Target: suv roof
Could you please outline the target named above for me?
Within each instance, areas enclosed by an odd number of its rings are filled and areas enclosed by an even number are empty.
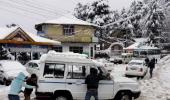
[[[55,61],[60,62],[68,62],[77,63],[81,63],[94,64],[94,63],[91,59],[87,59],[87,56],[85,54],[81,54],[69,52],[65,52],[61,53],[53,51],[49,51],[47,54],[43,54],[40,59],[41,62],[50,61],[51,62]]]

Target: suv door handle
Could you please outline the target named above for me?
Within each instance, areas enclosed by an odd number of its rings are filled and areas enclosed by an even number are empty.
[[[72,83],[67,83],[70,85],[72,85]]]

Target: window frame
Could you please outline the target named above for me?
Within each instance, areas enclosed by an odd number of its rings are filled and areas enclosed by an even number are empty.
[[[88,71],[88,65],[76,64],[69,64],[68,67],[68,71],[66,77],[66,79],[85,79],[88,74],[89,74]],[[80,68],[81,66],[81,69],[84,65],[85,71],[85,76],[81,75],[83,76],[80,77],[79,78],[74,76],[73,74],[77,72],[74,72],[73,67],[75,66],[76,68],[76,66]],[[70,71],[71,75],[69,77],[69,70],[70,72],[69,68],[71,68],[71,73]],[[80,74],[84,74],[82,73],[77,73]],[[83,69],[82,70],[83,72]]]
[[[82,54],[83,52],[83,46],[70,46],[69,49],[69,51],[74,52],[74,53],[78,53]],[[76,51],[77,52],[75,52],[75,51]]]
[[[66,68],[66,64],[62,63],[51,63],[47,62],[47,63],[46,62],[44,66],[43,77],[46,78],[55,78],[64,79],[65,75]],[[54,68],[52,68],[53,71],[51,75],[54,77],[45,77],[46,73],[45,75],[45,71],[48,70],[46,68],[46,64],[48,64],[54,65]],[[55,74],[57,64],[58,65],[63,65],[64,69],[63,68],[63,73],[62,77],[56,77]]]
[[[63,35],[69,36],[74,35],[75,35],[75,26],[73,25],[63,25]]]

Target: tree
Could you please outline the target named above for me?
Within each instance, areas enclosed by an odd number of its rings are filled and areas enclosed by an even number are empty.
[[[6,49],[1,45],[0,48],[0,60],[8,60],[9,59],[14,60],[14,56]]]
[[[17,56],[19,57],[17,59],[23,63],[24,64],[28,61],[30,60],[30,55],[26,52],[20,52]]]
[[[163,9],[158,3],[157,0],[152,0],[149,4],[149,12],[147,18],[145,27],[147,31],[146,30],[146,35],[148,36],[150,40],[150,44],[158,44],[162,41],[160,40],[164,38],[162,36],[163,30],[164,26],[165,28],[164,23],[165,19],[166,19],[164,11],[164,7]]]
[[[91,7],[87,4],[88,5],[84,5],[80,3],[79,2],[74,10],[75,14],[74,12],[74,16],[78,18],[79,19],[86,21],[89,19],[89,14],[90,8],[88,7]]]
[[[113,22],[113,18],[111,17],[113,17],[112,13],[113,13],[110,9],[109,5],[108,4],[108,0],[98,0],[96,1],[95,1],[91,4],[81,5],[83,4],[78,3],[76,8],[75,9],[74,15],[79,19],[80,19],[96,24],[99,26],[102,26],[110,23]],[[95,35],[98,37],[102,38],[108,36],[109,32],[108,26],[107,28],[98,28]]]

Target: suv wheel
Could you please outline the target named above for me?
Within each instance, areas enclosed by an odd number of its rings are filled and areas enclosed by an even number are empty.
[[[119,93],[115,100],[132,100],[132,97],[130,93],[125,92],[121,92],[120,95]]]

